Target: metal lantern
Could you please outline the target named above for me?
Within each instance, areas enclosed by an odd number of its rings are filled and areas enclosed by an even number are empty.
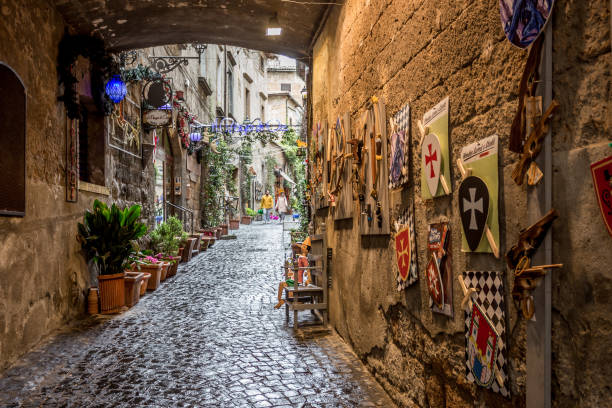
[[[105,87],[106,93],[115,104],[121,102],[127,93],[127,87],[125,83],[121,79],[119,75],[114,75],[107,83]]]

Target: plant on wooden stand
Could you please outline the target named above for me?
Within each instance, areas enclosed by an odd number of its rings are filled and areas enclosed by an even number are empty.
[[[77,239],[81,244],[87,259],[92,261],[97,266],[99,275],[99,288],[102,313],[118,313],[125,304],[124,293],[124,273],[130,253],[133,252],[133,241],[144,235],[147,230],[145,224],[138,222],[142,208],[138,205],[120,210],[114,203],[110,208],[103,202],[95,200],[92,211],[86,210],[83,222],[78,224],[78,232]]]

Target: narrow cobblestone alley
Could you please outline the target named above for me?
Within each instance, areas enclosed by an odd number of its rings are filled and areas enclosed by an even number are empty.
[[[12,407],[64,406],[87,407],[166,407],[183,406],[208,407],[322,407],[393,406],[385,393],[336,334],[304,341],[295,338],[290,327],[284,325],[284,310],[274,310],[275,292],[282,262],[281,225],[253,225],[239,229],[237,240],[218,241],[213,248],[179,268],[179,273],[153,293],[148,293],[139,304],[124,314],[100,321],[88,321],[80,327],[58,334],[23,358],[0,378],[0,405]]]

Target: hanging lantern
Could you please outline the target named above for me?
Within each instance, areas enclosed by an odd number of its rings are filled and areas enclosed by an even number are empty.
[[[190,133],[190,140],[193,142],[199,142],[201,139],[201,133],[197,132],[192,132],[194,133]]]
[[[125,83],[121,79],[119,75],[114,75],[107,83],[105,87],[106,93],[115,104],[121,102],[127,93],[127,88]]]

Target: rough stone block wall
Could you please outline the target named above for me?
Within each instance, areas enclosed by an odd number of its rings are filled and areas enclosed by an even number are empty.
[[[82,217],[84,209],[91,205],[94,195],[81,192],[78,204],[65,202],[65,170],[66,160],[65,111],[62,104],[57,101],[58,91],[56,66],[58,45],[64,30],[63,20],[48,2],[41,0],[6,0],[0,4],[0,60],[11,66],[21,77],[27,89],[26,194],[26,216],[22,218],[0,217],[0,371],[46,335],[67,320],[85,311],[85,290],[89,285],[89,274],[75,238],[77,221]]]
[[[451,162],[455,162],[463,146],[495,133],[500,137],[500,226],[502,255],[516,241],[519,230],[527,226],[527,187],[517,187],[510,177],[517,155],[507,149],[511,123],[517,107],[518,87],[527,53],[512,46],[505,38],[500,21],[498,0],[473,1],[467,0],[348,0],[343,6],[334,8],[315,46],[313,58],[313,120],[333,122],[344,111],[358,119],[371,95],[383,96],[389,117],[408,101],[411,107],[411,185],[402,192],[390,194],[391,208],[414,198],[419,272],[419,283],[403,292],[396,292],[392,269],[393,247],[388,237],[360,238],[356,203],[352,220],[334,223],[330,213],[318,213],[314,223],[326,223],[329,245],[334,251],[330,305],[330,320],[400,407],[525,406],[526,348],[525,321],[519,317],[510,295],[512,278],[505,279],[510,400],[466,382],[464,372],[464,313],[460,306],[462,293],[455,276],[465,270],[506,270],[505,262],[489,255],[460,252],[461,229],[456,196],[461,176],[455,165],[451,169],[453,195],[428,201],[421,200],[419,135],[415,121],[446,96],[450,96],[450,126]],[[558,0],[555,6],[553,28],[553,72],[554,96],[562,105],[553,122],[553,205],[562,215],[553,228],[553,260],[566,266],[553,274],[553,406],[604,406],[610,404],[608,380],[612,374],[608,353],[612,328],[610,300],[612,244],[599,215],[588,164],[612,153],[607,146],[610,136],[610,14],[608,1]],[[428,224],[448,219],[452,227],[454,314],[452,319],[430,312],[424,273]]]

